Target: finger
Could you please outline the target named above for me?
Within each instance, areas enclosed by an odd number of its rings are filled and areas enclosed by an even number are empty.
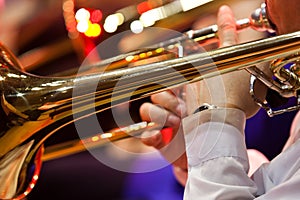
[[[178,116],[185,116],[186,112],[186,107],[184,101],[177,96],[176,97],[173,93],[166,91],[160,93],[152,95],[151,97],[151,101],[155,104],[157,104],[161,106],[171,112]]]
[[[145,121],[149,121],[164,125],[165,126],[173,127],[175,128],[179,127],[180,123],[180,118],[172,113],[168,111],[163,108],[153,104],[147,102],[147,103],[142,104],[140,108],[140,113],[141,119]]]
[[[162,148],[165,144],[161,133],[159,130],[153,130],[151,131],[146,131],[142,133],[141,137],[141,141],[146,145],[151,146],[157,149],[158,149]]]
[[[151,146],[159,150],[162,155],[167,160],[175,166],[177,166],[183,169],[187,169],[187,158],[185,152],[185,150],[184,141],[182,137],[177,138],[177,141],[175,141],[171,143],[167,143],[165,142],[161,133],[159,130],[154,130],[150,131],[145,131],[141,136],[141,141],[146,145]]]
[[[218,36],[220,41],[220,46],[230,46],[238,43],[238,40],[236,28],[236,24],[232,10],[227,6],[221,6],[218,13],[218,18],[217,23],[219,28],[218,32]]]

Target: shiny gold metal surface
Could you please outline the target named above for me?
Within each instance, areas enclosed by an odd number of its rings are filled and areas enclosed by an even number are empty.
[[[15,58],[4,46],[0,47],[1,55],[0,82],[1,96],[2,122],[5,126],[1,129],[0,146],[0,153],[1,159],[0,164],[2,168],[13,165],[19,168],[11,175],[12,179],[6,179],[5,172],[1,169],[1,199],[8,199],[22,195],[26,192],[27,184],[34,180],[31,174],[27,174],[28,168],[35,160],[39,160],[37,152],[42,146],[46,139],[58,130],[75,121],[88,117],[93,114],[110,108],[112,104],[116,105],[125,102],[130,98],[134,100],[170,88],[220,74],[238,70],[264,62],[291,55],[298,54],[300,46],[300,32],[293,33],[223,48],[218,49],[205,53],[196,54],[155,63],[142,65],[132,68],[119,69],[97,74],[84,75],[79,77],[58,78],[54,77],[40,77],[22,72],[18,62]],[[288,96],[294,95],[299,88],[299,77],[292,81],[292,87],[287,88]],[[16,149],[23,149],[21,159],[13,159]],[[96,81],[97,85],[96,90],[89,93],[85,93],[91,85]],[[123,85],[118,86],[114,85],[122,78]],[[77,91],[84,91],[74,95],[75,86]],[[25,184],[16,184],[17,179]],[[132,92],[132,88],[140,88]],[[73,119],[74,113],[78,118]],[[114,91],[114,96],[110,95]]]

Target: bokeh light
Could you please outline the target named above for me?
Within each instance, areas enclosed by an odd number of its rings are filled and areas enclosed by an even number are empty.
[[[101,10],[95,10],[93,11],[92,11],[90,19],[92,23],[99,23],[102,19],[103,14],[102,14]]]
[[[83,8],[81,8],[78,10],[77,11],[75,15],[76,20],[80,22],[81,21],[86,21],[90,19],[90,12],[87,10]]]
[[[80,21],[76,24],[78,25],[76,26],[78,31],[82,33],[86,32],[88,29],[88,25],[89,27],[88,21]]]
[[[91,37],[98,37],[101,33],[101,28],[99,24],[95,23],[89,23],[88,28],[84,33],[86,36]]]
[[[143,23],[141,22],[142,21],[137,20],[133,21],[130,25],[130,28],[133,33],[137,34],[142,32],[144,28]]]

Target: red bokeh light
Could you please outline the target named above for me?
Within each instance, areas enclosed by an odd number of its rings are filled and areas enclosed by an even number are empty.
[[[152,9],[150,4],[146,1],[142,2],[137,5],[137,10],[139,14],[141,14],[147,11]]]
[[[99,23],[102,19],[103,15],[101,11],[102,10],[95,10],[91,12],[90,10],[91,15],[90,19],[92,23]]]

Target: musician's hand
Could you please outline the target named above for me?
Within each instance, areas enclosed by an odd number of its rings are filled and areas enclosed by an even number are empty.
[[[186,177],[187,162],[185,153],[176,160],[169,159],[164,148],[167,146],[170,151],[179,149],[180,153],[185,152],[184,141],[181,130],[181,118],[187,114],[191,114],[198,106],[205,102],[208,103],[213,103],[210,98],[209,91],[204,82],[187,85],[186,102],[169,92],[164,92],[151,96],[153,104],[149,103],[143,104],[140,109],[140,114],[143,120],[157,122],[173,128],[173,136],[179,136],[175,142],[171,145],[166,144],[160,131],[155,131],[144,133],[142,141],[146,144],[156,148],[176,167],[174,171],[177,176],[181,181],[184,184]],[[217,90],[212,91],[219,106],[236,107],[242,109],[249,116],[255,113],[258,109],[249,94],[249,74],[244,71],[241,71],[219,76],[224,79],[221,83],[224,84],[225,92],[226,96],[223,96],[224,91],[219,91],[220,85],[217,84],[221,82],[214,82],[214,78],[208,80]],[[218,20],[218,24],[220,28],[219,34],[221,47],[235,44],[238,42],[235,28],[235,23],[233,15],[231,11],[228,7],[222,7],[219,12]],[[199,86],[202,89],[198,90]],[[178,142],[180,145],[176,146]]]
[[[249,86],[250,74],[244,70],[239,70],[241,71],[236,71],[206,79],[202,81],[188,85],[187,87],[186,94],[187,113],[192,114],[198,107],[204,103],[213,104],[222,107],[236,108],[240,109],[245,112],[246,116],[249,117],[253,115],[257,112],[259,108],[254,102],[252,98],[249,93]],[[219,10],[217,23],[219,28],[218,37],[219,35],[220,45],[221,47],[225,46],[229,46],[239,43],[236,30],[235,19],[231,10],[228,6],[222,6]],[[264,98],[265,88],[259,88],[256,92],[262,98]]]
[[[276,27],[278,34],[282,34],[294,32],[300,30],[300,15],[299,11],[300,9],[300,4],[299,0],[291,0],[287,1],[279,0],[266,0],[268,14],[270,19]]]
[[[186,109],[185,102],[180,98],[176,96],[173,92],[169,91],[165,91],[151,96],[152,103],[144,103],[140,108],[140,113],[142,120],[155,122],[163,125],[166,127],[172,127],[172,133],[170,142],[166,141],[163,136],[162,131],[158,130],[145,132],[142,136],[142,142],[147,145],[152,146],[159,150],[162,155],[172,164],[185,170],[187,169],[187,162],[185,152],[185,148],[181,124],[181,118],[186,116]]]

